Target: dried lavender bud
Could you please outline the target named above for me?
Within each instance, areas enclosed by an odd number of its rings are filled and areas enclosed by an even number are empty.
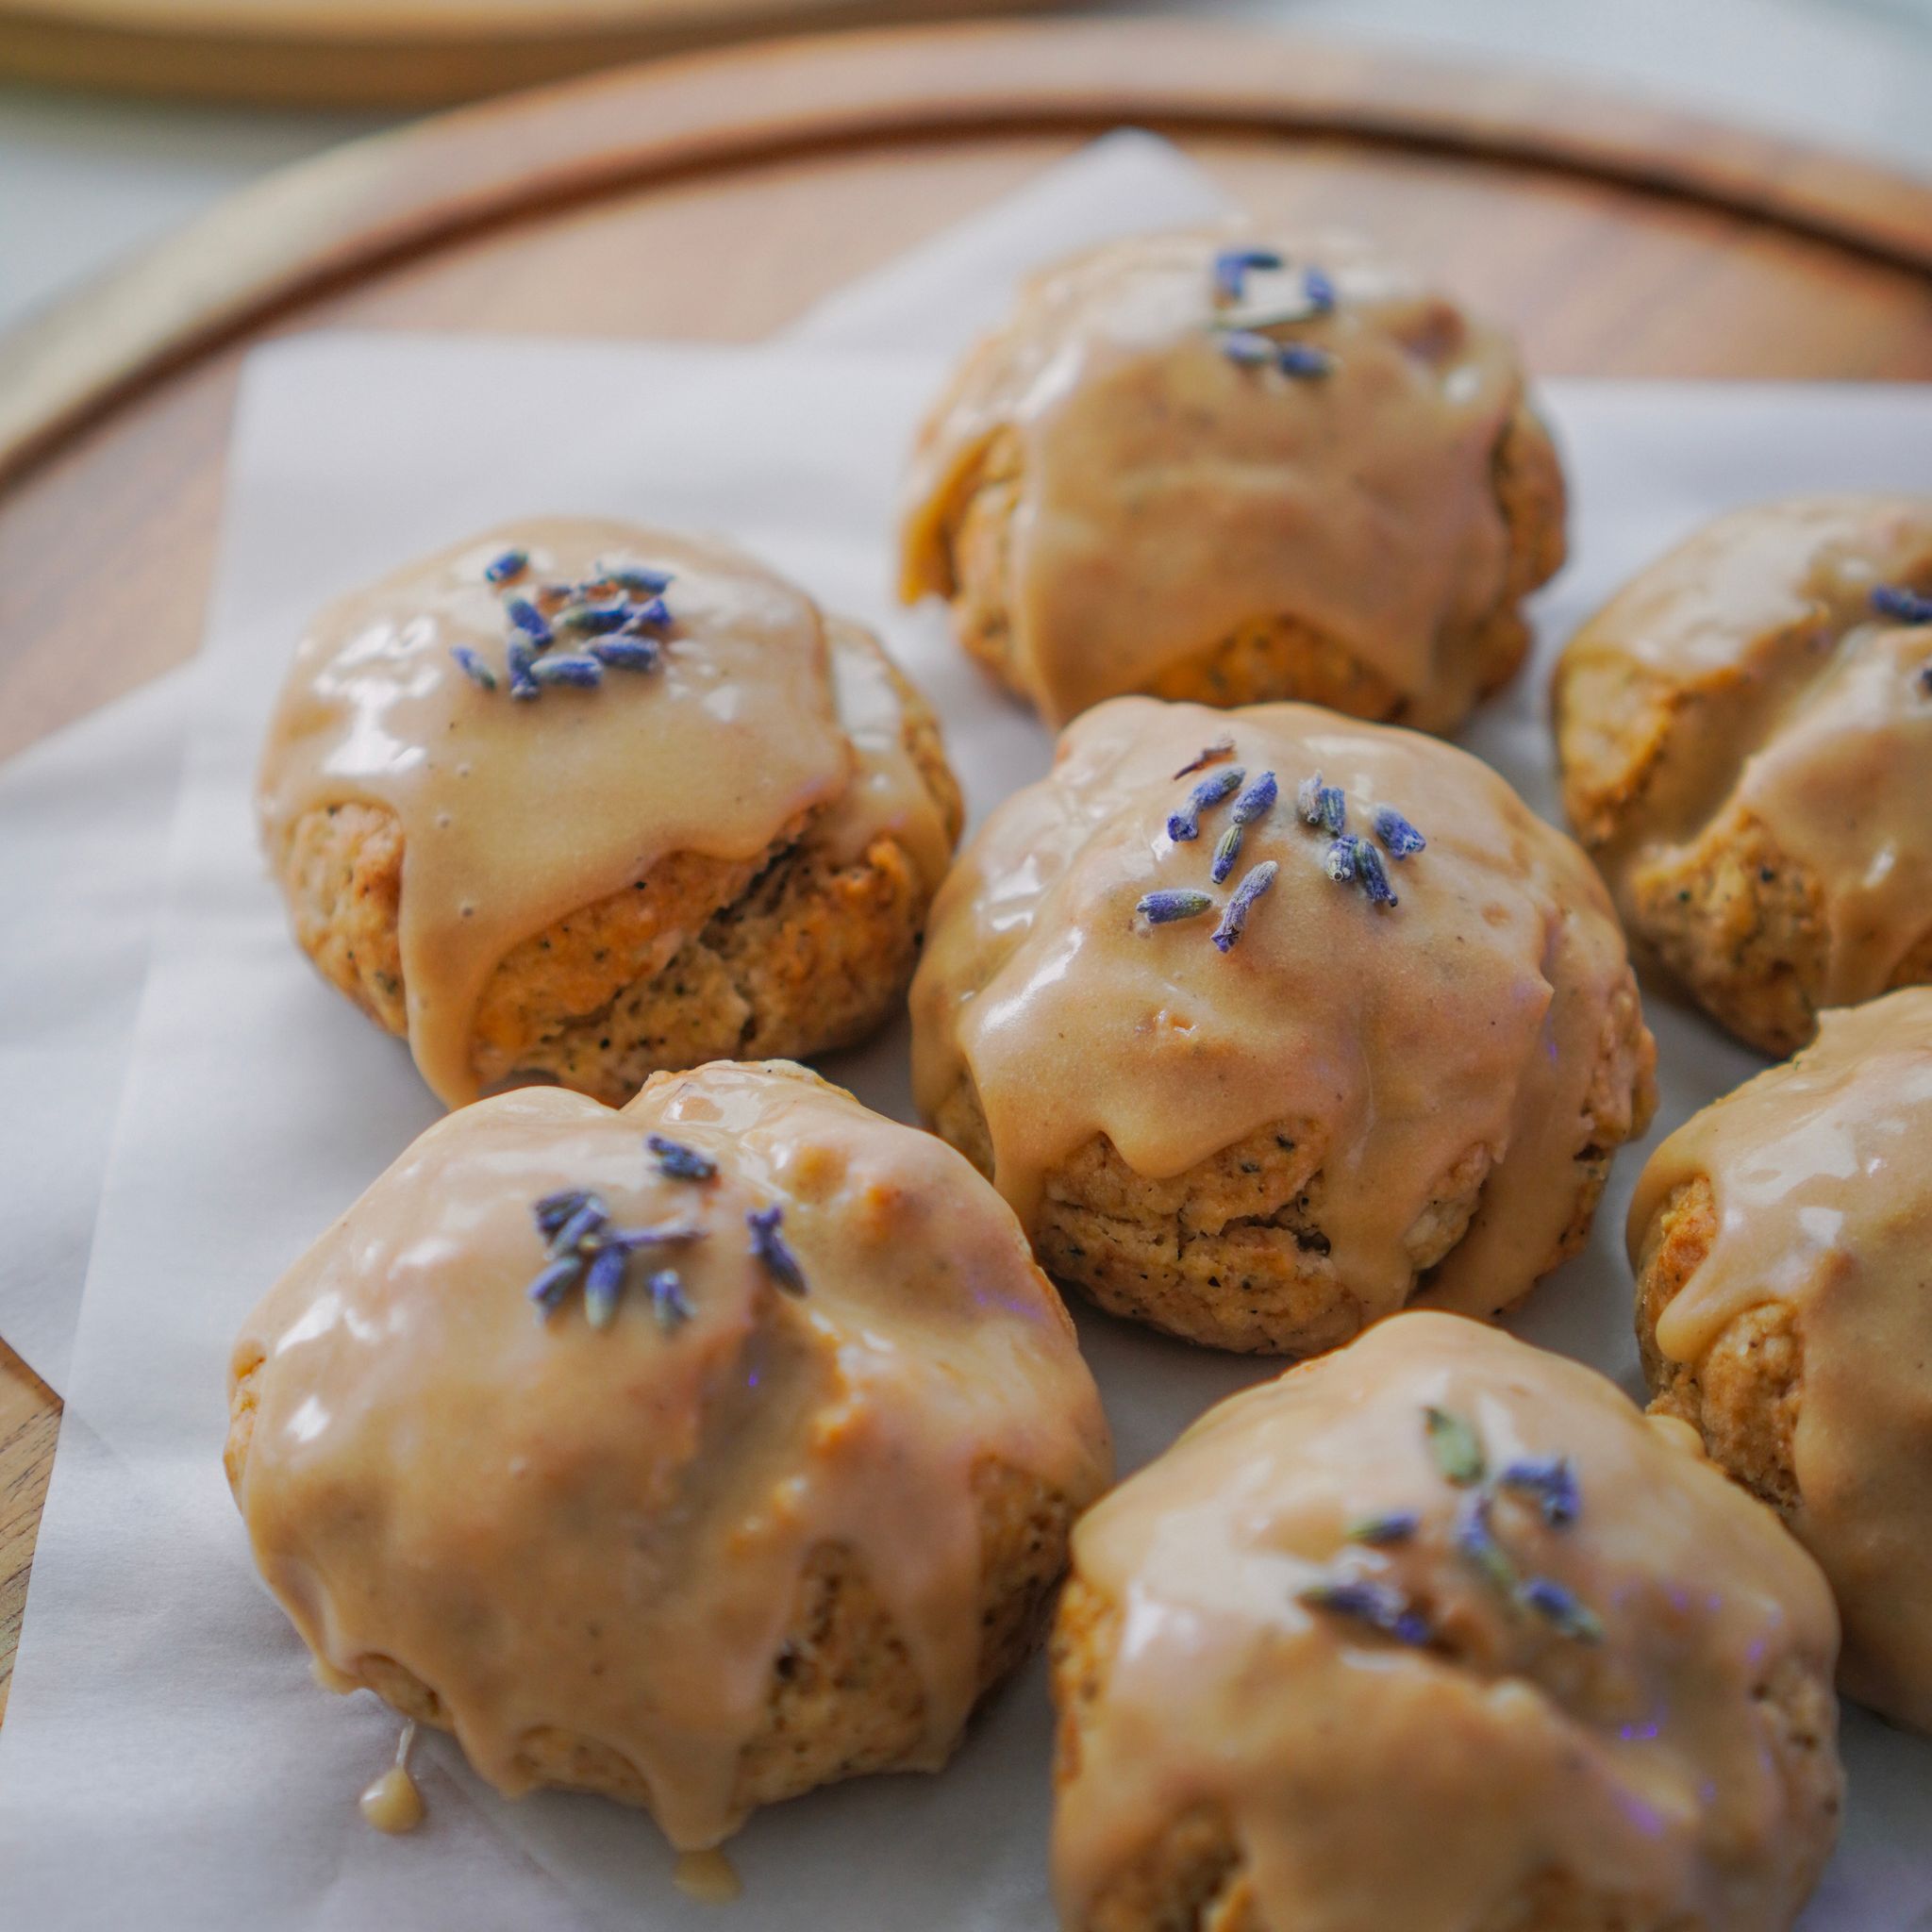
[[[1455,1486],[1465,1487],[1480,1483],[1486,1474],[1486,1458],[1479,1437],[1469,1422],[1449,1411],[1429,1405],[1424,1411],[1426,1443],[1437,1472]]]
[[[668,1178],[697,1182],[709,1181],[718,1172],[715,1162],[696,1150],[660,1135],[654,1133],[647,1137],[646,1146],[655,1158],[659,1173]]]
[[[1204,745],[1196,757],[1172,774],[1175,781],[1231,756],[1234,750],[1234,741],[1231,735],[1224,735]]]
[[[1270,337],[1251,330],[1231,330],[1222,333],[1219,340],[1222,353],[1228,360],[1243,368],[1266,367],[1276,360],[1276,346]]]
[[[592,636],[616,631],[631,624],[641,608],[625,595],[613,600],[601,602],[583,600],[574,602],[558,612],[555,620],[556,627],[576,635]]]
[[[1166,827],[1168,836],[1174,842],[1185,842],[1198,839],[1200,814],[1222,802],[1241,785],[1245,775],[1242,767],[1231,766],[1200,780],[1192,790],[1185,806],[1169,817]]]
[[[808,1291],[807,1282],[799,1263],[779,1231],[783,1208],[774,1205],[768,1208],[748,1212],[745,1220],[751,1234],[751,1250],[782,1291],[796,1296],[804,1296]]]
[[[1232,894],[1211,937],[1212,942],[1224,955],[1230,950],[1243,932],[1248,915],[1255,902],[1271,889],[1278,874],[1279,867],[1275,861],[1264,860],[1251,869]]]
[[[506,613],[516,629],[522,632],[540,649],[547,646],[554,641],[554,635],[546,619],[528,599],[520,596],[508,599],[505,605]]]
[[[1932,595],[1921,594],[1904,586],[1877,586],[1870,592],[1870,606],[1875,612],[1897,623],[1911,625],[1932,624]]]
[[[1356,1578],[1341,1580],[1325,1579],[1309,1584],[1297,1592],[1297,1600],[1304,1605],[1359,1622],[1410,1645],[1426,1645],[1431,1636],[1426,1619],[1411,1606],[1405,1593],[1393,1586],[1371,1579]]]
[[[1346,1533],[1349,1541],[1374,1546],[1386,1546],[1407,1541],[1413,1538],[1420,1526],[1419,1513],[1413,1510],[1393,1510],[1361,1518],[1350,1524]]]
[[[1278,785],[1274,772],[1263,772],[1236,799],[1230,809],[1230,824],[1217,844],[1210,868],[1210,878],[1217,884],[1224,882],[1231,872],[1241,851],[1246,826],[1266,815],[1275,803],[1278,795]]]
[[[1426,841],[1417,829],[1400,813],[1388,807],[1377,808],[1374,816],[1374,831],[1392,859],[1400,861],[1425,849]]]
[[[576,1210],[558,1225],[551,1238],[549,1252],[554,1257],[562,1257],[577,1252],[590,1237],[601,1233],[608,1224],[608,1210],[603,1200],[594,1193],[586,1193]]]
[[[1391,908],[1400,903],[1390,883],[1380,854],[1366,841],[1357,838],[1353,841],[1355,873],[1370,900],[1376,905]]]
[[[1565,1528],[1575,1521],[1580,1509],[1580,1495],[1574,1467],[1567,1457],[1516,1460],[1503,1469],[1498,1479],[1503,1487],[1533,1496],[1545,1521],[1553,1527]]]
[[[1279,344],[1275,358],[1276,365],[1281,374],[1293,378],[1317,379],[1328,376],[1334,371],[1335,359],[1329,352],[1314,344],[1291,341]]]
[[[597,1250],[590,1259],[584,1281],[584,1301],[587,1320],[594,1329],[608,1327],[614,1318],[624,1284],[628,1257],[625,1249],[616,1246],[605,1246]]]
[[[589,656],[609,668],[639,672],[654,672],[660,664],[659,647],[652,641],[620,635],[599,639],[589,645]]]
[[[1518,1582],[1516,1568],[1494,1537],[1491,1520],[1493,1496],[1486,1488],[1471,1490],[1458,1513],[1455,1535],[1457,1548],[1489,1584],[1506,1596],[1514,1596]]]
[[[1352,836],[1345,836],[1333,841],[1328,848],[1324,860],[1325,870],[1330,879],[1340,883],[1350,882],[1356,877],[1357,840]]]
[[[626,635],[636,634],[642,626],[660,627],[670,623],[672,614],[666,602],[660,597],[655,597],[646,602],[634,606],[624,628]]]
[[[1240,301],[1243,292],[1249,270],[1279,270],[1285,265],[1282,257],[1272,249],[1251,246],[1222,249],[1214,258],[1212,270],[1213,291],[1216,301],[1224,304]]]
[[[514,637],[507,646],[506,656],[510,683],[510,697],[526,701],[541,695],[541,688],[532,675],[537,659],[535,651],[531,644]]]
[[[634,593],[654,596],[665,591],[674,579],[671,573],[639,565],[599,565],[596,580],[608,583]]]
[[[1303,782],[1297,790],[1296,804],[1299,815],[1307,824],[1326,829],[1331,835],[1339,837],[1344,829],[1346,814],[1345,795],[1341,788],[1325,786],[1318,771]]]
[[[1303,276],[1303,291],[1313,311],[1319,314],[1330,313],[1338,305],[1339,297],[1336,286],[1328,275],[1319,268],[1311,266],[1305,271]]]
[[[543,1197],[533,1205],[532,1212],[540,1232],[546,1238],[553,1235],[592,1198],[585,1190],[567,1190]]]
[[[450,655],[470,679],[486,691],[494,691],[498,687],[497,677],[478,653],[467,645],[457,644],[450,647]]]
[[[653,1274],[645,1284],[651,1297],[653,1311],[660,1328],[667,1333],[673,1332],[691,1318],[692,1308],[683,1291],[680,1279],[675,1271],[666,1269]]]
[[[1136,913],[1151,926],[1195,918],[1209,910],[1214,903],[1211,894],[1194,890],[1180,889],[1150,891],[1137,903]]]
[[[1227,826],[1217,842],[1210,865],[1210,879],[1217,884],[1224,883],[1231,872],[1238,858],[1244,839],[1245,827],[1241,822],[1234,822]]]
[[[1567,1588],[1548,1577],[1532,1577],[1520,1584],[1516,1599],[1556,1628],[1560,1634],[1587,1643],[1600,1642],[1606,1634],[1600,1619]]]
[[[549,1263],[530,1284],[525,1291],[527,1298],[537,1306],[541,1320],[553,1313],[584,1268],[582,1257],[573,1255]]]
[[[583,654],[539,658],[531,668],[531,676],[540,687],[549,685],[594,689],[602,683],[603,668],[596,658]]]
[[[502,585],[523,575],[528,564],[527,551],[512,547],[502,552],[485,567],[484,575],[487,581],[492,585]]]

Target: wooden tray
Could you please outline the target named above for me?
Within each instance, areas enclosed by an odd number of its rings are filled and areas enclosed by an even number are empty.
[[[272,180],[0,346],[0,752],[16,748],[188,656],[202,630],[236,370],[250,343],[317,325],[741,341],[763,338],[837,286],[997,196],[1094,134],[1125,121],[1161,128],[1257,210],[1293,221],[1361,225],[1514,325],[1541,374],[1853,378],[1932,377],[1932,188],[1790,144],[1523,78],[1177,24],[958,26],[781,43],[625,71],[490,104],[347,148]],[[0,1347],[0,1694],[4,1692],[58,1414],[54,1396]]]
[[[701,45],[802,29],[1022,9],[1042,0],[0,0],[0,77],[173,97],[305,108],[421,108],[444,105]]]

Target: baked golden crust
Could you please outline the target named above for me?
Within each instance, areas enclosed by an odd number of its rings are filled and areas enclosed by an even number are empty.
[[[1926,634],[1922,626],[1890,627],[1870,601],[1874,584],[1902,589],[1932,581],[1932,501],[1846,497],[1774,503],[1720,519],[1634,578],[1567,645],[1555,680],[1556,730],[1566,813],[1606,874],[1632,937],[1728,1028],[1763,1052],[1785,1056],[1813,1038],[1818,1012],[1932,978],[1932,911],[1926,910],[1932,843],[1925,835]]]
[[[855,860],[837,858],[826,836],[836,806],[799,815],[757,860],[735,864],[687,852],[670,854],[632,887],[586,906],[516,945],[490,975],[477,1004],[471,1059],[479,1085],[546,1077],[615,1105],[628,1098],[654,1071],[721,1058],[796,1058],[850,1044],[880,1024],[910,978],[932,891],[913,852],[891,836],[876,837]],[[271,858],[298,942],[325,977],[391,1034],[407,1035],[408,1012],[399,930],[406,855],[399,819],[387,807],[348,801],[303,812]],[[869,639],[902,702],[904,747],[954,841],[962,823],[962,802],[931,708]]]
[[[1141,685],[1122,685],[1117,692],[1143,688],[1149,695],[1226,708],[1277,700],[1304,701],[1377,722],[1407,723],[1412,700],[1343,641],[1292,612],[1257,612],[1233,631],[1198,641]],[[1505,587],[1493,605],[1470,625],[1445,625],[1441,647],[1445,656],[1474,658],[1478,698],[1507,685],[1522,664],[1531,641],[1520,602],[1557,573],[1566,557],[1564,480],[1553,441],[1535,410],[1523,403],[1512,412],[1494,456],[1495,500],[1509,532]],[[1023,455],[1018,437],[1008,430],[992,438],[941,526],[949,620],[957,641],[1005,687],[1029,702],[1033,695],[1016,654],[1010,614],[1013,518],[1021,501]]]
[[[1442,733],[1518,669],[1529,641],[1517,606],[1562,563],[1566,490],[1555,446],[1528,402],[1512,345],[1450,300],[1341,236],[1295,242],[1230,225],[1138,237],[1055,263],[1025,286],[1011,318],[976,345],[921,429],[908,497],[902,580],[907,595],[939,594],[963,649],[1055,724],[1109,697],[1138,693],[1225,706],[1295,698]]]
[[[1177,1177],[1157,1180],[1136,1173],[1102,1135],[1049,1173],[1032,1241],[1042,1266],[1061,1285],[1077,1289],[1103,1308],[1205,1345],[1249,1353],[1305,1356],[1338,1346],[1358,1333],[1372,1316],[1333,1265],[1323,1220],[1323,1168],[1328,1153],[1318,1123],[1284,1119],[1222,1150]],[[1600,1054],[1574,1135],[1574,1204],[1560,1237],[1534,1273],[1541,1277],[1575,1253],[1587,1237],[1615,1148],[1642,1130],[1655,1108],[1655,1045],[1642,1021],[1634,978],[1606,1008]],[[1493,1163],[1486,1147],[1466,1149],[1441,1174],[1406,1241],[1414,1270],[1411,1293],[1425,1293],[1429,1274],[1466,1234]],[[934,1116],[934,1127],[991,1177],[992,1157],[986,1124],[970,1081],[963,1081]]]

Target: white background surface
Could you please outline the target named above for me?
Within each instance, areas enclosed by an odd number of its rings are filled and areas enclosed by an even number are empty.
[[[1644,92],[1932,172],[1932,0],[1119,0],[1086,13],[1177,14],[1357,38],[1424,53],[1534,67]],[[387,124],[380,116],[270,114],[154,105],[0,88],[0,327],[273,167]]]
[[[417,551],[541,503],[725,528],[835,602],[876,621],[939,705],[975,811],[1045,765],[1046,735],[972,675],[927,612],[891,611],[885,534],[898,456],[945,358],[789,361],[787,351],[709,352],[344,338],[284,344],[252,365],[241,414],[227,535],[163,916],[101,1219],[16,1690],[0,1743],[0,1862],[9,1920],[111,1925],[717,1926],[667,1888],[668,1857],[643,1823],[608,1804],[554,1796],[506,1806],[480,1790],[440,1740],[424,1756],[432,1824],[412,1840],[385,1841],[359,1825],[352,1799],[394,1734],[372,1698],[328,1699],[309,1683],[299,1645],[254,1580],[219,1471],[223,1370],[232,1330],[266,1282],[435,1112],[403,1054],[319,983],[292,950],[253,848],[246,791],[262,720],[294,631],[316,601]],[[1562,385],[1548,396],[1576,485],[1577,558],[1541,611],[1541,660],[1468,737],[1544,810],[1551,801],[1543,690],[1550,650],[1617,578],[1713,510],[1773,490],[1926,485],[1932,392]],[[1047,1710],[1037,1665],[999,1700],[943,1777],[861,1780],[761,1816],[733,1847],[749,1884],[739,1932],[809,1924],[1041,1929]],[[1851,1712],[1845,1729],[1854,1787],[1847,1837],[1807,1932],[1904,1932],[1932,1914],[1932,1749]],[[1269,1372],[1089,1315],[1081,1329],[1130,1468],[1223,1391]],[[962,254],[926,250],[917,269],[937,347],[963,324],[958,279],[984,304],[1016,264],[1083,239],[1094,214],[1139,225],[1189,205],[1184,175],[1162,210],[1142,176],[1081,214],[976,224]],[[1619,1159],[1590,1250],[1538,1291],[1523,1329],[1636,1384],[1620,1223],[1641,1154]],[[1665,1087],[1658,1134],[1756,1064],[1705,1022],[1650,994]],[[830,1067],[888,1110],[904,1109],[903,1037]],[[901,329],[919,308],[903,276],[872,302]],[[565,449],[526,427],[559,419],[586,425]],[[389,458],[373,481],[365,453],[379,442]]]

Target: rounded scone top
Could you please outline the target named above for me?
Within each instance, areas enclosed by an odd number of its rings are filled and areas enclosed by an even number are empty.
[[[678,1847],[715,1843],[757,1803],[855,1770],[935,1768],[950,1752],[991,1664],[1010,1667],[1058,1572],[1066,1523],[1108,1479],[1107,1427],[1068,1318],[1005,1208],[966,1163],[932,1137],[882,1119],[798,1066],[724,1063],[658,1076],[621,1112],[559,1090],[525,1090],[460,1109],[424,1134],[264,1299],[234,1350],[229,1472],[261,1572],[312,1651],[334,1672],[455,1731],[477,1771],[507,1794],[541,1783],[587,1786],[647,1806]],[[568,1190],[594,1190],[619,1229],[685,1231],[636,1252],[608,1325],[594,1324],[579,1280],[539,1321],[525,1291],[546,1263],[531,1204]],[[1004,1535],[1010,1575],[982,1576],[988,1547]],[[678,1158],[646,1152],[650,1133],[685,1151]],[[828,1655],[856,1631],[863,1655]],[[811,1595],[830,1562],[835,1591]]]
[[[1932,1732],[1932,1297],[1925,1283],[1932,1246],[1932,989],[1909,989],[1857,1008],[1824,1013],[1815,1043],[1698,1113],[1657,1149],[1640,1179],[1627,1224],[1631,1257],[1641,1275],[1640,1327],[1657,1407],[1701,1428],[1711,1453],[1741,1481],[1779,1507],[1830,1578],[1845,1625],[1840,1682],[1851,1694],[1900,1721]]]
[[[1044,271],[1025,287],[1012,319],[975,348],[922,429],[906,494],[905,592],[953,595],[974,570],[968,507],[983,489],[1017,492],[999,534],[999,672],[1055,723],[1120,693],[1208,694],[1159,686],[1161,674],[1260,625],[1293,622],[1324,667],[1319,695],[1355,712],[1445,730],[1516,667],[1526,641],[1512,604],[1561,561],[1562,484],[1547,438],[1525,408],[1518,359],[1507,339],[1351,240],[1276,241],[1236,225],[1115,242]],[[1519,559],[1498,491],[1501,448],[1517,428],[1538,529]],[[1225,272],[1244,252],[1280,263]]]
[[[1199,1340],[1298,1352],[1332,1344],[1405,1304],[1425,1268],[1431,1301],[1487,1315],[1514,1302],[1582,1236],[1611,1149],[1649,1117],[1654,1057],[1619,930],[1599,880],[1574,842],[1534,816],[1490,767],[1439,741],[1298,705],[1259,706],[1230,712],[1129,697],[1094,708],[1063,732],[1052,773],[996,809],[941,889],[912,993],[915,1097],[925,1114],[991,1173],[1027,1227],[1049,1272],[1119,1306],[1093,1268],[1126,1219],[1165,1218],[1147,1247],[1122,1260],[1124,1276],[1192,1270],[1195,1247],[1217,1259],[1166,1311],[1126,1308]],[[1210,867],[1237,799],[1203,811],[1198,839],[1175,842],[1168,820],[1196,785],[1236,767],[1245,789],[1272,774],[1279,799],[1246,828],[1238,861],[1217,887]],[[1374,849],[1395,904],[1330,875],[1331,830],[1305,823],[1297,794],[1317,774],[1341,796],[1346,832]],[[1237,1305],[1291,1274],[1299,1283],[1295,1336],[1242,1326]],[[1269,862],[1279,871],[1225,952],[1212,941],[1218,917],[1243,878]],[[1137,908],[1149,892],[1204,891],[1203,916],[1153,925]],[[1210,1193],[1182,1201],[1155,1186],[1195,1172],[1225,1149],[1240,1155]],[[1420,829],[1427,848],[1398,860],[1374,830],[1384,808]],[[1069,1180],[1099,1141],[1125,1164],[1097,1189]],[[1220,1333],[1182,1310],[1211,1296],[1225,1306]],[[1204,745],[1222,758],[1193,774]]]
[[[573,913],[631,889],[668,858],[753,864],[813,818],[843,859],[890,828],[935,887],[950,859],[950,830],[901,741],[901,706],[891,669],[867,633],[825,616],[804,591],[727,545],[601,520],[535,518],[488,533],[403,569],[323,611],[302,640],[270,728],[257,790],[263,841],[279,867],[305,819],[353,803],[384,807],[398,819],[407,858],[396,917],[409,1045],[426,1081],[450,1105],[478,1092],[475,1030],[491,977],[510,951]],[[508,657],[533,616],[559,640],[548,656],[576,658],[632,640],[568,632],[567,592],[581,606],[663,607],[638,628],[655,668],[606,668],[595,690],[547,683],[534,698],[518,697]],[[488,690],[457,658],[466,651],[496,687]],[[664,591],[626,590],[613,571],[647,585],[668,576]],[[499,558],[517,567],[492,581]]]
[[[1728,1025],[1767,1051],[1786,1053],[1810,1037],[1816,1012],[1932,976],[1932,605],[1908,593],[1932,591],[1932,497],[1839,496],[1798,499],[1742,508],[1712,523],[1628,583],[1567,645],[1556,678],[1557,730],[1567,814],[1607,874],[1625,920]]]
[[[1347,1348],[1223,1403],[1082,1520],[1054,1648],[1060,1723],[1054,1877],[1067,1928],[1237,1924],[1319,1932],[1461,1932],[1467,1927],[1698,1925],[1709,1932],[1783,1932],[1831,1850],[1840,1787],[1830,1680],[1838,1629],[1824,1578],[1771,1514],[1725,1480],[1677,1424],[1646,1420],[1604,1376],[1469,1321],[1417,1312],[1385,1323]]]

